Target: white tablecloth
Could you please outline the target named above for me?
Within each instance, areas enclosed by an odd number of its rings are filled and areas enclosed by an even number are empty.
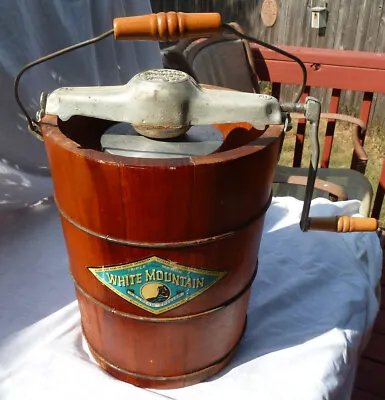
[[[0,114],[2,122],[0,128],[0,400],[49,400],[126,398],[143,399],[151,398],[196,399],[218,398],[227,399],[349,399],[359,351],[369,331],[378,308],[374,290],[380,276],[381,254],[376,234],[354,234],[342,235],[314,232],[301,234],[298,224],[302,203],[291,198],[275,199],[267,215],[260,253],[259,271],[253,287],[248,313],[248,327],[238,351],[227,368],[208,382],[182,389],[166,391],[143,390],[116,380],[100,369],[91,358],[81,335],[79,313],[72,283],[69,278],[66,252],[58,215],[51,198],[52,188],[46,159],[43,145],[27,133],[25,120],[18,110],[12,96],[13,79],[22,65],[45,54],[93,36],[111,28],[112,17],[150,12],[149,2],[145,0],[94,1],[90,0],[31,0],[25,1],[3,0],[0,4]],[[159,48],[153,43],[116,43],[110,38],[96,46],[82,49],[29,71],[21,82],[21,95],[31,115],[37,111],[39,94],[63,86],[109,85],[126,83],[138,71],[160,66]],[[333,215],[340,213],[353,214],[358,211],[358,202],[352,201],[335,205],[323,200],[316,200],[312,208],[312,214]]]
[[[349,399],[360,349],[379,309],[374,289],[380,277],[381,255],[378,238],[374,233],[338,234],[318,232],[301,233],[298,226],[302,202],[291,198],[275,198],[267,214],[259,259],[259,272],[253,285],[248,314],[248,327],[238,351],[228,367],[207,382],[183,389],[162,391],[140,389],[114,379],[98,367],[91,357],[81,335],[79,314],[72,284],[67,271],[67,257],[58,216],[55,207],[49,199],[41,204],[1,215],[0,256],[0,400],[48,399],[75,399],[138,398],[207,399],[211,398],[240,399]],[[317,198],[312,207],[312,215],[354,214],[360,205],[356,200],[336,204]]]

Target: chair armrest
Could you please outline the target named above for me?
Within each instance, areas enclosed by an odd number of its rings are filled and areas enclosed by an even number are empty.
[[[342,186],[328,181],[322,180],[317,178],[315,182],[315,188],[319,190],[324,191],[335,196],[339,200],[343,201],[348,199],[348,195]],[[307,176],[291,175],[286,174],[276,170],[276,172],[273,183],[279,183],[292,184],[297,185],[306,186],[307,182]]]
[[[326,119],[333,119],[337,120],[351,123],[355,125],[352,134],[352,140],[354,148],[354,152],[358,160],[357,165],[355,169],[364,175],[368,160],[368,156],[360,141],[361,136],[366,132],[367,126],[365,122],[361,119],[350,116],[344,114],[332,113],[321,113],[321,118]],[[303,118],[303,115],[298,113],[291,114],[292,118],[297,119]]]

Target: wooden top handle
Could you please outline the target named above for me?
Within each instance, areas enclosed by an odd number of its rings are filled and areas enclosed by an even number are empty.
[[[379,221],[373,218],[349,217],[347,216],[336,217],[314,218],[309,218],[309,230],[317,230],[335,232],[343,233],[352,232],[365,232],[376,231],[379,226]]]
[[[171,41],[178,40],[182,38],[186,38],[208,36],[213,36],[221,32],[221,16],[217,13],[202,13],[163,12],[156,14],[151,14],[139,16],[116,18],[114,20],[114,36],[116,40],[142,40]]]

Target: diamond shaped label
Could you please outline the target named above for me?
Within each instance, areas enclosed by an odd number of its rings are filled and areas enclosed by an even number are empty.
[[[160,314],[180,306],[190,301],[210,288],[226,275],[227,272],[192,268],[155,256],[131,263],[123,264],[115,266],[95,267],[88,267],[89,271],[103,284],[118,295],[129,302],[141,308],[154,314]]]

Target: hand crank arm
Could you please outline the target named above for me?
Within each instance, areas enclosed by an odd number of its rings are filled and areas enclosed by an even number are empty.
[[[345,233],[352,232],[364,232],[375,231],[379,228],[379,223],[376,219],[370,218],[358,218],[346,216],[339,216],[322,218],[320,217],[309,217],[310,207],[315,184],[319,159],[319,145],[318,134],[321,111],[321,106],[319,101],[311,97],[307,97],[305,104],[295,103],[282,103],[281,107],[283,111],[304,112],[306,119],[310,124],[309,134],[311,149],[311,156],[302,213],[300,223],[300,227],[303,232],[310,230],[316,230]]]
[[[305,114],[306,118],[310,123],[309,136],[310,138],[311,154],[308,177],[308,182],[306,188],[303,209],[301,217],[300,226],[301,230],[305,232],[309,229],[309,213],[317,172],[319,160],[319,155],[320,151],[318,134],[319,128],[321,109],[321,105],[319,101],[313,98],[309,97],[306,100],[306,109]]]
[[[305,104],[299,103],[282,103],[281,106],[282,110],[288,112],[304,112],[306,119],[310,124],[310,128],[309,133],[311,149],[311,156],[304,201],[300,223],[300,227],[303,232],[306,232],[309,228],[310,219],[309,218],[309,212],[315,184],[318,166],[320,149],[319,151],[319,143],[318,134],[321,111],[321,105],[319,101],[312,97],[307,97]]]

